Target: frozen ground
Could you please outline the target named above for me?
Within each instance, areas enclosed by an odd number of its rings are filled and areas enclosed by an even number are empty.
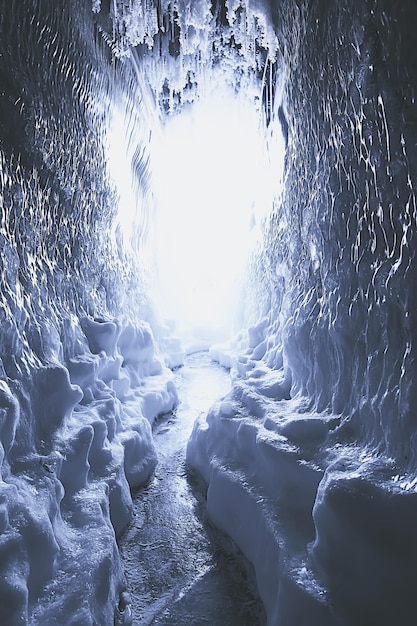
[[[159,463],[148,485],[139,492],[134,502],[134,519],[119,543],[133,609],[133,624],[142,626],[154,624],[181,626],[194,624],[216,626],[256,626],[262,623],[260,604],[254,595],[251,583],[231,543],[206,523],[204,488],[195,476],[187,476],[185,461],[185,446],[196,418],[207,411],[214,401],[227,393],[230,388],[230,378],[226,370],[211,362],[206,352],[188,356],[185,365],[175,374],[181,402],[177,410],[155,423],[154,434]]]

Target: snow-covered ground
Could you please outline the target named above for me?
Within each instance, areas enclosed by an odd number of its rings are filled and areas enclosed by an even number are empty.
[[[307,399],[301,395],[291,396],[291,384],[273,342],[268,341],[268,326],[263,321],[228,343],[213,346],[209,353],[215,361],[231,368],[232,388],[228,395],[217,401],[206,415],[199,415],[187,446],[187,462],[201,474],[207,486],[207,511],[214,524],[233,539],[254,567],[258,589],[266,611],[268,625],[349,626],[360,623],[389,626],[394,623],[409,623],[415,609],[413,570],[417,548],[414,528],[417,478],[401,469],[394,459],[362,446],[340,431],[343,415],[312,409]]]
[[[266,610],[269,624],[302,624],[307,614],[310,626],[320,626],[337,624],[326,604],[325,593],[309,567],[309,544],[314,540],[315,530],[311,513],[324,472],[320,449],[329,432],[338,425],[337,417],[310,412],[300,399],[290,399],[289,386],[281,370],[270,369],[261,358],[264,352],[259,341],[243,354],[234,346],[214,346],[211,351],[213,358],[232,367],[233,386],[231,392],[213,406],[207,416],[203,415],[197,420],[187,448],[187,462],[202,474],[208,486],[207,499],[208,512],[213,522],[233,539],[254,566],[259,591]],[[262,340],[262,326],[250,329],[253,337],[256,333]]]

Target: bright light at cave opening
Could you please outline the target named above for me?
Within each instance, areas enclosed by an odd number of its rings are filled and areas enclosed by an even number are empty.
[[[159,298],[165,318],[174,320],[179,328],[217,330],[226,335],[232,331],[239,303],[240,287],[249,253],[259,232],[259,223],[270,211],[280,186],[284,148],[282,136],[278,121],[275,130],[268,129],[267,133],[258,107],[241,93],[237,95],[230,89],[223,86],[177,115],[169,118],[162,131],[152,138],[151,147],[152,169],[157,206],[156,236],[157,240],[157,263],[159,279]]]

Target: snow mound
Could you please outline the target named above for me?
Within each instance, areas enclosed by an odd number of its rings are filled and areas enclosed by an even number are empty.
[[[290,383],[276,345],[259,358],[268,339],[268,330],[260,323],[246,332],[246,350],[242,336],[224,346],[213,346],[211,357],[230,365],[233,383],[231,392],[197,420],[187,447],[187,462],[201,474],[207,484],[207,511],[212,522],[233,539],[254,567],[259,593],[265,607],[268,625],[347,626],[353,624],[375,624],[389,626],[394,623],[410,623],[410,615],[416,615],[417,605],[413,591],[413,571],[417,550],[413,521],[417,514],[417,479],[405,471],[401,474],[395,461],[345,438],[341,415],[315,410],[303,395],[291,396]],[[276,369],[267,363],[283,365]]]
[[[245,352],[239,353],[242,343],[237,341],[226,346],[224,352],[221,346],[213,347],[210,355],[221,363],[228,363],[232,368],[233,387],[228,396],[214,405],[207,416],[202,415],[196,422],[187,449],[187,462],[201,474],[207,483],[207,509],[212,522],[233,539],[254,567],[259,592],[267,614],[268,624],[297,624],[308,613],[310,626],[335,626],[334,616],[330,612],[323,589],[311,571],[309,560],[309,546],[316,536],[312,513],[318,488],[324,474],[321,464],[321,447],[338,423],[337,418],[303,410],[299,400],[290,398],[288,380],[282,369],[274,370],[258,358],[263,349],[258,348],[265,341],[261,323],[246,333],[251,339]]]
[[[79,324],[73,320],[65,325],[64,343],[73,347],[72,355],[63,362],[37,367],[19,382],[0,381],[0,448],[1,470],[0,495],[1,558],[0,563],[0,622],[6,624],[95,624],[113,624],[116,612],[120,624],[124,613],[117,608],[124,584],[115,537],[129,524],[132,512],[131,492],[148,479],[157,462],[151,431],[151,423],[160,414],[171,410],[178,400],[171,373],[156,355],[152,331],[147,323],[83,318]]]

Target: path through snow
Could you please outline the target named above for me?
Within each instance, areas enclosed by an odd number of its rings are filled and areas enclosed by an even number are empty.
[[[201,412],[206,412],[216,400],[226,394],[230,387],[230,378],[227,371],[212,362],[206,352],[189,356],[183,368],[176,371],[176,382],[180,399],[178,408],[155,424],[154,435],[159,458],[159,463],[148,485],[139,491],[134,500],[135,511],[132,523],[119,542],[134,616],[133,625],[138,626],[158,625],[173,626],[257,626],[263,623],[262,610],[246,574],[229,541],[212,528],[205,518],[204,487],[196,477],[187,475],[185,460],[185,448],[195,420]]]

